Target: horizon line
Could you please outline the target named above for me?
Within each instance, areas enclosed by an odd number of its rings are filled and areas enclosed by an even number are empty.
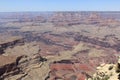
[[[65,11],[63,10],[64,11],[60,10],[56,11],[58,10],[54,11],[0,11],[0,13],[8,13],[21,12],[120,12],[120,11],[116,10],[78,10],[74,11],[70,10],[66,11],[68,10]]]

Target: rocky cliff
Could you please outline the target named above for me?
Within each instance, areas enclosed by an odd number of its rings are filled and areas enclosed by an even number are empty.
[[[19,45],[24,44],[24,39],[22,38],[14,38],[16,37],[12,38],[12,37],[7,40],[3,40],[5,41],[0,42],[0,54],[3,54],[5,49],[9,47],[14,47],[15,45]]]

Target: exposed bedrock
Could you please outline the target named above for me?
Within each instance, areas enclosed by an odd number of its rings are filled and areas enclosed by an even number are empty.
[[[11,41],[0,43],[0,54],[3,54],[5,49],[9,47],[14,47],[16,45],[20,45],[24,44],[24,39],[22,38],[18,39],[16,39]]]
[[[115,51],[120,51],[120,44],[118,43],[117,43],[113,45],[111,45],[111,43],[99,40],[94,38],[90,38],[87,36],[79,35],[77,35],[73,38],[77,41],[81,41],[93,44],[93,45],[97,45],[105,48],[111,48],[117,50]]]
[[[3,79],[8,76],[11,75],[18,74],[20,71],[20,67],[19,69],[18,64],[19,60],[23,57],[21,56],[8,56],[0,55],[0,60],[1,58],[0,63],[0,78]]]

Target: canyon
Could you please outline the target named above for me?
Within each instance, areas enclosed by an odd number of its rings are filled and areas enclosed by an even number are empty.
[[[120,13],[114,12],[46,12],[48,13],[40,12],[31,12],[16,13],[12,12],[14,13],[0,13],[0,68],[0,80],[88,80],[88,79],[93,77],[93,76],[97,71],[97,67],[104,63],[105,64],[116,64],[118,60],[120,53],[120,36],[119,29],[120,31],[119,17]]]

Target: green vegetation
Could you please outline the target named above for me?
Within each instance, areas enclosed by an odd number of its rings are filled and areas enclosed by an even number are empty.
[[[93,80],[109,80],[110,76],[105,74],[106,73],[99,73],[94,77],[90,79]]]
[[[107,69],[110,70],[114,69],[113,68],[113,66],[111,66]]]
[[[120,64],[118,63],[117,62],[116,71],[118,73],[120,73]]]
[[[108,80],[110,77],[107,75],[103,76],[105,77],[100,77],[98,76],[94,78],[90,79],[93,80]]]

